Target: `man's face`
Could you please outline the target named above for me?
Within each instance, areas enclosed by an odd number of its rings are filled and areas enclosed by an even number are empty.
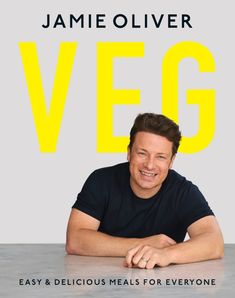
[[[145,198],[149,198],[158,192],[170,169],[172,165],[175,156],[172,157],[172,143],[164,137],[150,133],[146,132],[138,132],[135,136],[135,140],[133,144],[132,149],[128,149],[128,154],[127,158],[130,163],[130,184],[133,191],[138,197]]]

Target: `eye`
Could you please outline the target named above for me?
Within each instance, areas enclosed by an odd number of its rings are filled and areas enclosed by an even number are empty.
[[[164,156],[160,156],[162,155],[156,157],[160,160],[165,160],[167,158]]]
[[[145,156],[146,155],[145,152],[138,152],[137,154],[140,156]]]

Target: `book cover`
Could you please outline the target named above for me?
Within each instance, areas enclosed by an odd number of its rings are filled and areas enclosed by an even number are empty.
[[[234,123],[234,58],[233,1],[139,1],[52,1],[1,1],[1,103],[0,115],[1,127],[1,179],[0,240],[2,244],[65,244],[66,227],[71,208],[85,180],[93,170],[125,161],[130,129],[137,114],[145,112],[162,113],[180,124],[183,138],[174,166],[177,171],[199,186],[217,217],[223,232],[225,243],[235,243],[232,228],[234,221],[233,211]],[[8,272],[14,280],[11,284],[16,290],[20,288],[18,272]],[[21,278],[34,278],[32,274]],[[7,285],[7,269],[4,280]],[[39,294],[41,290],[39,285],[36,290]]]

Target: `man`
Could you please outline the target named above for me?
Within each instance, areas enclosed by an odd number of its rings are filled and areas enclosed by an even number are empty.
[[[194,262],[223,257],[223,239],[220,229],[212,211],[205,199],[196,186],[171,169],[174,160],[180,143],[181,135],[178,125],[163,115],[146,113],[138,115],[130,132],[130,143],[128,147],[127,163],[120,164],[94,171],[86,181],[73,206],[68,224],[66,249],[68,254],[73,254],[95,256],[125,256],[124,266],[135,267],[151,269],[155,266],[166,266],[173,263],[177,264]],[[191,238],[183,243],[183,241],[187,232]]]

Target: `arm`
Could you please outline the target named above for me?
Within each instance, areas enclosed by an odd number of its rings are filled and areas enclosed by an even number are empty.
[[[138,246],[127,252],[126,259],[126,265],[130,267],[134,265],[141,268],[152,268],[156,265],[161,266],[166,266],[172,263],[177,264],[196,262],[213,259],[222,258],[224,251],[224,244],[222,234],[218,224],[214,216],[206,216],[206,217],[199,219],[188,227],[188,231],[190,239],[182,243],[160,249],[157,249],[150,246]]]
[[[141,238],[130,238],[114,237],[98,231],[99,226],[101,222],[96,219],[83,212],[76,209],[72,209],[68,224],[66,246],[66,250],[68,254],[73,254],[95,256],[125,256],[130,249],[138,245],[143,244],[141,245],[148,244],[157,247],[164,247],[175,244],[175,241],[169,237],[165,235],[160,235],[152,236],[140,239]]]
[[[188,231],[190,239],[182,243],[175,245],[175,249],[167,251],[171,257],[171,263],[185,263],[201,261],[222,258],[224,253],[224,243],[222,234],[217,221],[214,216],[207,216],[192,224],[188,227]]]

